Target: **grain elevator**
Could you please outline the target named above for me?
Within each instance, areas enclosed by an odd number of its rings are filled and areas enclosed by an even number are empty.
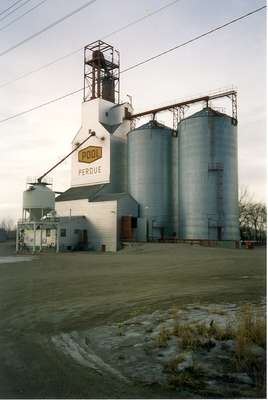
[[[37,250],[53,247],[58,251],[80,249],[110,251],[116,251],[127,241],[197,241],[211,243],[227,242],[236,243],[239,239],[238,212],[237,120],[236,92],[232,90],[223,91],[135,114],[131,103],[120,101],[120,54],[110,45],[101,40],[84,47],[84,89],[81,116],[81,126],[72,141],[72,150],[64,159],[71,156],[71,186],[54,199],[54,194],[45,180],[45,176],[52,171],[57,164],[35,182],[31,182],[24,195],[22,220],[18,222],[17,237],[17,251],[27,248]],[[213,108],[212,101],[223,98],[229,100],[233,111],[228,115]],[[155,118],[162,112],[172,112],[173,126],[166,126]],[[149,122],[136,126],[145,117],[150,117]],[[191,106],[199,106],[201,110],[191,113]]]

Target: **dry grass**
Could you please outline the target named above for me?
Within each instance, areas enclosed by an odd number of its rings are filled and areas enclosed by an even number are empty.
[[[168,341],[170,337],[170,335],[166,329],[163,325],[161,325],[159,334],[157,338],[157,343],[159,347],[166,347]]]
[[[187,343],[195,342],[197,341],[193,339],[201,338],[212,338],[223,341],[224,340],[233,339],[235,335],[235,331],[232,321],[227,321],[224,327],[219,325],[213,321],[209,325],[203,322],[196,324],[181,324],[176,321],[174,324],[172,331],[172,334],[182,339],[182,343],[184,343],[187,347]]]
[[[118,329],[117,331],[117,335],[119,336],[123,336],[124,334],[124,324],[120,323],[119,322],[117,329]]]
[[[185,349],[197,350],[203,346],[204,339],[211,339],[212,337],[218,340],[226,340],[234,336],[230,326],[226,324],[226,327],[222,328],[215,323],[208,325],[202,322],[197,324],[181,324],[177,322],[173,327],[172,334],[180,339],[181,346]]]
[[[177,322],[176,322],[173,327],[172,332],[173,335],[178,337],[179,341],[180,344],[183,349],[196,350],[201,347],[201,342],[195,326],[194,325],[186,324],[181,324]]]
[[[204,375],[201,370],[194,366],[186,369],[182,371],[172,375],[169,381],[169,383],[173,386],[181,388],[189,389],[195,391],[203,389],[205,389],[206,385],[205,381],[204,380]]]
[[[220,325],[212,321],[207,331],[208,336],[220,341],[228,340],[230,339],[234,339],[235,335],[235,330],[234,325],[232,321],[226,321],[225,325],[224,326],[220,326]]]
[[[254,345],[260,346],[261,348],[265,349],[266,345],[266,326],[264,317],[261,315],[260,311],[254,311],[253,307],[248,304],[241,308],[237,316],[238,321],[235,338],[235,366],[238,371],[246,371],[253,379],[258,387],[263,387],[265,384],[265,357],[259,356],[252,350]]]
[[[235,335],[236,345],[236,354],[238,358],[243,357],[243,354],[246,353],[251,344],[255,344],[265,349],[266,343],[266,327],[265,320],[259,311],[254,311],[253,307],[247,304],[241,308],[237,316],[238,323]]]
[[[203,337],[207,336],[208,332],[208,328],[207,324],[203,323],[199,323],[195,325],[195,329],[197,334]]]
[[[208,350],[215,346],[215,341],[224,342],[228,340],[233,340],[234,344],[234,356],[230,355],[231,368],[238,372],[245,372],[252,377],[256,386],[263,389],[265,382],[265,358],[262,353],[262,350],[255,347],[255,353],[253,348],[255,344],[265,350],[266,343],[266,330],[265,319],[260,311],[256,311],[251,305],[244,305],[238,312],[235,319],[226,321],[225,325],[220,325],[213,320],[209,323],[201,322],[193,324],[179,321],[179,313],[177,309],[172,310],[173,320],[173,326],[169,333],[162,324],[158,338],[158,345],[162,347],[166,346],[171,335],[176,336],[178,339],[178,346],[189,351]],[[182,356],[178,356],[167,365],[166,369],[172,374],[175,386],[182,386],[195,387],[196,385],[193,381],[196,371],[187,368],[183,371],[179,372],[176,370],[178,363],[183,361]],[[199,380],[196,384],[199,385]]]
[[[172,373],[176,373],[177,371],[178,364],[179,364],[185,361],[185,359],[184,355],[178,355],[178,356],[171,360],[165,363],[165,367],[164,367],[167,372]]]
[[[198,336],[203,333],[203,330],[200,324],[199,331],[198,335],[197,333],[197,329],[194,325],[183,323],[179,321],[180,314],[182,314],[182,311],[177,309],[178,308],[173,308],[171,312],[171,313],[173,317],[173,326],[171,331],[171,335],[178,337],[179,341],[180,344],[183,349],[186,349],[195,350],[200,347],[200,340]]]

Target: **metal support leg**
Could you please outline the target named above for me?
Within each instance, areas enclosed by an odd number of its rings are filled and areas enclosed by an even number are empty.
[[[56,229],[56,251],[58,254],[59,250],[59,237],[60,229],[59,224]]]
[[[42,249],[42,231],[43,233],[42,225],[40,225],[40,246],[39,250],[41,253]]]
[[[35,253],[36,249],[36,223],[33,224],[34,232],[33,247],[33,253]]]
[[[19,224],[17,225],[16,234],[16,253],[18,253],[19,249]]]

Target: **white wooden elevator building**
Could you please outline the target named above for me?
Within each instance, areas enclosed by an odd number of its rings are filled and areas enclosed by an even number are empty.
[[[190,100],[134,115],[131,102],[120,102],[119,95],[119,53],[111,46],[100,40],[85,47],[84,60],[84,94],[81,113],[81,126],[72,141],[71,162],[71,185],[66,191],[56,196],[43,179],[55,166],[35,182],[31,182],[24,194],[22,220],[18,222],[17,237],[17,250],[30,249],[37,251],[42,249],[116,251],[120,249],[123,241],[188,240],[237,242],[239,238],[238,209],[238,189],[236,92],[230,91]],[[210,101],[224,97],[232,100],[232,117],[212,109]],[[164,110],[173,110],[173,123],[177,114],[177,124],[172,129],[157,122],[154,115]],[[178,121],[178,110],[182,112],[192,104],[202,104],[202,110],[186,118],[181,113]],[[132,122],[146,115],[153,115],[150,122],[135,129]]]

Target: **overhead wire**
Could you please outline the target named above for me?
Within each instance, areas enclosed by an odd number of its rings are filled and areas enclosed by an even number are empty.
[[[0,13],[0,17],[2,15],[9,10],[14,7],[14,6],[24,0],[18,0],[16,1],[7,8],[6,9],[1,11]]]
[[[133,65],[129,67],[122,71],[121,72],[121,73],[129,71],[135,68],[151,61],[164,55],[177,49],[185,46],[193,42],[211,34],[232,24],[252,15],[266,8],[266,5],[259,8],[241,16],[226,23],[210,30],[187,41],[183,43],[177,45],[169,49],[147,59]]]
[[[24,2],[14,9],[12,10],[7,14],[0,18],[0,22],[5,19],[10,15],[12,14],[19,9],[31,1],[33,0],[25,0]]]
[[[31,8],[19,16],[15,18],[5,25],[1,27],[0,26],[0,31],[4,30],[5,29],[17,21],[21,19],[26,15],[33,11],[33,10],[37,8],[47,1],[49,0],[43,0],[41,1]]]
[[[25,78],[34,74],[55,64],[63,60],[76,54],[84,49],[84,46],[83,46],[54,60],[35,69],[31,71],[25,73],[12,80],[0,84],[0,88],[4,87],[13,83],[17,81]],[[140,22],[164,10],[182,0],[175,0],[155,10],[142,16],[119,28],[111,32],[100,38],[100,40],[104,40],[130,27],[135,25]]]
[[[62,17],[50,24],[45,27],[39,31],[38,31],[12,46],[1,52],[0,51],[0,56],[2,56],[17,48],[21,46],[25,43],[28,42],[43,33],[54,27],[60,23],[71,17],[77,13],[81,11],[92,4],[98,0],[90,0],[71,12]],[[29,1],[31,0],[26,0]]]
[[[83,90],[83,88],[80,88],[80,89],[73,91],[61,96],[54,99],[48,101],[39,105],[18,113],[3,120],[0,120],[0,123],[7,121],[16,117],[18,117],[33,111],[48,105],[57,101],[59,101],[65,98],[73,95]]]
[[[250,16],[257,13],[266,8],[266,5],[242,15],[239,17],[231,20],[226,23],[214,28],[195,37],[185,42],[184,42],[155,55],[133,65],[121,71],[120,74],[127,72],[142,65],[158,58],[166,54],[193,42],[198,40],[215,32]],[[0,123],[3,123],[15,118],[26,114],[63,99],[71,96],[82,91],[85,88],[81,88],[74,91],[65,94],[65,95],[55,98],[31,108],[15,114],[1,120],[0,119]]]

